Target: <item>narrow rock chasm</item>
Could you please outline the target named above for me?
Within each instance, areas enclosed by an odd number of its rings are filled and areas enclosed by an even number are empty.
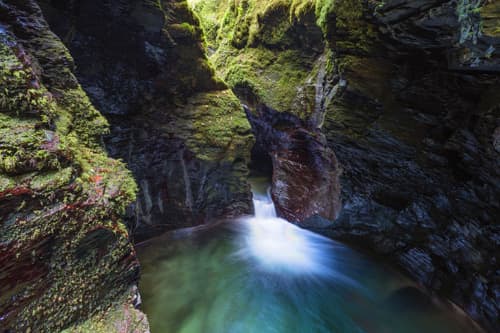
[[[391,264],[419,285],[395,293],[388,303],[398,303],[409,295],[426,305],[428,292],[454,303],[488,332],[497,332],[499,324],[500,143],[500,3],[495,0],[426,1],[307,0],[239,1],[189,0],[71,1],[41,0],[0,0],[0,327],[0,332],[117,331],[148,332],[147,317],[139,311],[140,266],[134,244],[148,244],[161,234],[176,235],[177,230],[196,230],[253,213],[256,197],[251,190],[248,175],[270,175],[270,197],[277,216],[306,229],[346,243]]]

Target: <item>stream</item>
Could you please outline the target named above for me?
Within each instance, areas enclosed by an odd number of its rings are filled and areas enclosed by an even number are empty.
[[[140,289],[143,300],[143,310],[149,317],[152,333],[319,333],[325,332],[354,333],[358,332],[375,333],[445,333],[482,332],[474,323],[459,310],[447,302],[429,296],[410,280],[383,264],[342,244],[297,227],[278,217],[267,190],[268,182],[264,179],[252,179],[254,198],[255,216],[215,224],[208,227],[186,229],[169,233],[144,244],[137,248],[142,267]]]

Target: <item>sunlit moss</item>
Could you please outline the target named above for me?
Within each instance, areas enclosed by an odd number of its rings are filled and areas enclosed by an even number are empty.
[[[322,48],[322,40],[315,42],[316,51],[309,50],[309,46],[300,45],[304,42],[294,31],[297,24],[305,24],[299,29],[306,29],[305,26],[315,26],[315,1],[282,0],[268,1],[259,0],[219,1],[202,0],[190,2],[199,17],[207,37],[211,59],[219,75],[236,93],[245,103],[263,103],[279,111],[289,111],[306,118],[311,109],[297,102],[300,93],[314,69],[314,62]],[[308,22],[301,22],[307,18]]]

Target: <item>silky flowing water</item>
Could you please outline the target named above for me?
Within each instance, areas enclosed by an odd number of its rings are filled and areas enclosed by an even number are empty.
[[[138,252],[142,267],[141,293],[143,297],[143,309],[148,316],[153,333],[321,333],[325,332],[410,333],[447,333],[480,332],[473,322],[449,304],[429,297],[410,281],[383,265],[339,243],[299,228],[276,216],[274,206],[261,181],[254,180],[254,196],[255,216],[221,223],[209,227],[183,230],[165,235],[139,247]]]

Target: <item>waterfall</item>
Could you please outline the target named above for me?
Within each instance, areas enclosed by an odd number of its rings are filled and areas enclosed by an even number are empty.
[[[278,217],[268,189],[269,182],[264,177],[250,180],[254,193],[255,216],[222,222],[206,228],[196,228],[170,234],[168,238],[159,238],[139,250],[143,272],[141,284],[145,312],[150,320],[152,332],[205,333],[299,333],[310,332],[387,333],[452,333],[461,332],[482,333],[452,308],[448,308],[428,296],[410,281],[342,244],[304,230]]]
[[[278,272],[285,271],[298,274],[329,275],[333,274],[333,268],[331,262],[327,262],[324,252],[330,252],[333,242],[329,239],[300,228],[277,216],[275,207],[269,192],[263,194],[254,192],[253,202],[255,211],[255,216],[243,219],[244,227],[242,234],[243,240],[240,244],[241,248],[238,255],[251,259],[263,270],[270,272]]]

